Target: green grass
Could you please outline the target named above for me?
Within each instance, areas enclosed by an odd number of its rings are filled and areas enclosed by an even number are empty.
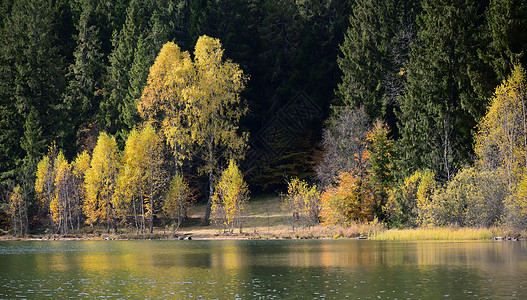
[[[446,227],[435,227],[433,228],[400,229],[394,229],[385,231],[372,236],[371,239],[380,240],[480,240],[491,239],[494,237],[499,235],[498,229],[494,228],[468,228]]]

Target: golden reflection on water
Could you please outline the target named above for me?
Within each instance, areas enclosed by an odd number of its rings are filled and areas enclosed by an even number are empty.
[[[172,298],[198,291],[206,298],[222,295],[228,298],[236,298],[232,291],[258,298],[252,291],[267,292],[270,285],[289,289],[297,287],[299,293],[309,287],[312,291],[346,289],[351,293],[356,285],[362,289],[363,295],[371,295],[375,292],[373,282],[380,284],[379,277],[390,281],[393,287],[404,285],[407,290],[415,289],[442,296],[445,284],[452,278],[458,279],[458,296],[462,295],[466,284],[478,283],[477,289],[493,296],[492,288],[507,292],[527,285],[521,274],[527,274],[527,244],[523,242],[466,241],[446,242],[431,241],[413,242],[394,242],[347,240],[321,240],[299,241],[286,241],[106,241],[18,243],[26,247],[19,253],[0,255],[0,280],[20,276],[21,280],[34,276],[48,282],[54,289],[65,288],[64,281],[72,284],[71,289],[90,292],[89,299],[110,294],[135,298]],[[423,289],[423,278],[435,280]],[[332,276],[336,272],[345,275],[338,280]],[[511,276],[516,276],[516,281],[511,281]],[[493,280],[490,288],[488,278]],[[79,296],[73,292],[67,295]]]
[[[35,270],[42,272],[52,271],[62,272],[76,269],[81,272],[90,273],[113,271],[121,271],[133,274],[161,269],[177,277],[182,269],[197,267],[237,270],[252,265],[277,265],[293,267],[343,267],[385,265],[444,265],[485,266],[491,269],[495,263],[502,266],[519,267],[514,253],[526,249],[520,244],[516,247],[511,247],[505,242],[408,242],[330,241],[289,242],[275,251],[270,247],[268,252],[253,254],[246,244],[236,241],[214,241],[195,247],[195,244],[159,244],[129,241],[106,243],[96,241],[86,242],[81,246],[89,250],[70,254],[59,251],[36,255],[34,259]],[[522,261],[519,266],[527,269],[527,262]],[[50,248],[61,246],[50,244]]]

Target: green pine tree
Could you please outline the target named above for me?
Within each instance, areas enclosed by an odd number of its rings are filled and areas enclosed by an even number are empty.
[[[101,100],[102,86],[101,86],[103,66],[103,60],[101,50],[101,43],[99,37],[99,32],[94,14],[94,0],[80,0],[82,7],[82,11],[76,28],[77,32],[75,39],[77,44],[73,54],[74,58],[73,62],[69,67],[68,79],[69,83],[64,96],[64,108],[67,112],[67,116],[63,120],[62,126],[68,131],[61,148],[65,150],[68,156],[73,156],[77,150],[75,148],[77,135],[81,127],[95,120],[97,109]]]
[[[340,47],[342,54],[338,59],[338,64],[343,74],[342,81],[338,86],[337,95],[340,99],[342,104],[355,107],[364,106],[371,119],[377,118],[388,119],[394,128],[394,110],[398,105],[396,101],[402,90],[404,79],[402,70],[408,58],[409,44],[415,36],[414,17],[419,8],[417,1],[411,1],[392,0],[388,1],[372,0],[358,0],[353,7],[353,13],[350,17],[350,25],[344,36],[344,41]]]
[[[400,98],[400,131],[402,136],[400,146],[402,169],[411,172],[421,169],[432,169],[441,180],[449,180],[460,166],[470,161],[472,150],[472,130],[476,124],[475,118],[482,115],[485,105],[474,91],[469,74],[474,67],[473,62],[477,61],[477,48],[481,46],[477,33],[480,19],[478,1],[458,0],[424,0],[422,4],[422,12],[418,19],[418,42],[414,46],[407,68],[406,94]]]
[[[527,57],[524,52],[527,52],[527,22],[527,2],[519,0],[492,0],[486,13],[486,26],[484,32],[488,42],[488,48],[481,54],[485,60],[492,68],[496,75],[496,78],[491,89],[498,85],[502,81],[512,72],[513,66],[519,63],[523,65],[527,65]]]

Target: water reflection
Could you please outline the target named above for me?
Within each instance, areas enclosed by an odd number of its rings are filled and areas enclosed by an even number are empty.
[[[64,297],[81,298],[108,297],[171,298],[184,297],[207,298],[243,298],[303,296],[309,298],[379,297],[384,298],[440,297],[463,298],[471,296],[497,298],[527,298],[527,259],[526,242],[394,242],[343,240],[298,241],[112,241],[0,242],[0,298],[28,297],[35,298],[46,296],[54,298]]]

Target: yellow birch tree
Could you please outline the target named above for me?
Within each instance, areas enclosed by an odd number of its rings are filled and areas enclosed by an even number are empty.
[[[200,154],[205,163],[203,170],[209,177],[209,198],[204,219],[205,223],[209,222],[212,203],[212,197],[214,193],[214,179],[221,161],[226,161],[230,159],[242,159],[247,145],[248,133],[239,133],[239,122],[242,116],[247,112],[247,108],[240,96],[241,91],[245,88],[247,78],[237,64],[223,58],[223,50],[219,40],[206,36],[201,36],[196,43],[194,54],[195,78],[190,86],[184,92],[187,102],[187,115],[191,121],[191,136],[200,148]]]
[[[511,188],[520,181],[525,171],[525,167],[527,162],[527,110],[526,106],[527,96],[525,70],[517,64],[511,74],[501,85],[496,88],[494,95],[490,100],[489,108],[487,113],[478,125],[478,132],[476,136],[476,142],[475,151],[479,158],[479,162],[484,169],[503,169],[507,176],[509,187]]]
[[[130,133],[126,143],[122,159],[122,167],[119,173],[114,201],[116,208],[118,208],[122,217],[132,210],[133,212],[136,225],[143,234],[146,230],[147,220],[150,233],[153,233],[153,218],[156,210],[160,208],[159,198],[167,179],[166,173],[163,167],[164,162],[163,153],[163,146],[161,138],[156,132],[151,124],[146,124],[140,132],[136,128]]]
[[[240,92],[244,89],[247,78],[237,64],[223,59],[223,50],[218,39],[202,36],[197,41],[193,61],[188,52],[181,51],[179,47],[170,41],[164,45],[150,70],[147,85],[138,104],[138,109],[143,119],[147,119],[160,127],[168,143],[173,151],[177,170],[191,153],[199,154],[205,163],[201,171],[209,175],[209,197],[204,222],[209,223],[214,187],[214,179],[221,161],[226,162],[229,158],[242,159],[248,138],[247,133],[239,134],[238,121],[248,111],[240,97]]]
[[[28,221],[27,212],[27,205],[24,199],[23,191],[20,185],[16,185],[9,196],[8,203],[8,209],[7,213],[11,216],[13,223],[14,235],[25,235],[27,232]]]
[[[235,227],[239,227],[241,234],[242,228],[242,219],[248,198],[249,198],[249,191],[242,174],[235,162],[231,158],[227,169],[223,171],[220,179],[216,187],[216,191],[213,197],[212,211],[223,224],[232,234]]]
[[[80,230],[81,222],[83,219],[83,210],[84,202],[86,198],[85,179],[86,172],[90,167],[91,157],[87,151],[83,151],[82,153],[78,154],[74,161],[72,165],[74,191],[74,195],[72,212],[77,226],[77,230]]]
[[[99,137],[91,159],[90,167],[87,171],[85,176],[86,200],[83,207],[84,212],[86,215],[88,224],[93,225],[104,223],[107,225],[107,230],[109,233],[111,223],[116,231],[115,215],[112,200],[116,182],[116,176],[118,168],[117,146],[115,138],[103,132],[99,136]]]
[[[162,48],[150,70],[147,82],[138,105],[138,110],[142,118],[151,122],[157,127],[160,127],[162,132],[173,152],[175,162],[177,167],[181,166],[182,162],[188,155],[190,146],[189,125],[189,119],[185,112],[187,104],[184,94],[189,85],[194,79],[195,70],[189,53],[185,51],[181,51],[179,47],[172,42],[167,42]]]
[[[56,175],[55,162],[58,152],[57,145],[53,143],[48,149],[48,154],[41,159],[41,160],[37,165],[36,177],[35,182],[35,190],[38,201],[38,206],[42,214],[48,215],[49,213],[50,204],[55,193],[55,179]],[[51,221],[53,225],[53,221],[51,220]]]
[[[71,166],[66,159],[61,151],[60,151],[55,161],[55,168],[56,172],[55,183],[55,193],[50,204],[50,211],[58,232],[62,234],[67,234],[69,228],[73,229],[73,205],[72,201],[74,198],[74,184]]]
[[[295,225],[313,225],[319,222],[320,204],[320,193],[316,185],[311,186],[306,182],[297,178],[293,178],[288,184],[288,193],[285,198],[281,208],[291,213],[292,217],[292,228],[295,229]]]
[[[172,179],[170,185],[163,207],[163,211],[168,218],[172,220],[177,220],[177,226],[174,231],[174,232],[178,230],[182,222],[189,204],[189,188],[187,184],[180,174],[176,174]]]

